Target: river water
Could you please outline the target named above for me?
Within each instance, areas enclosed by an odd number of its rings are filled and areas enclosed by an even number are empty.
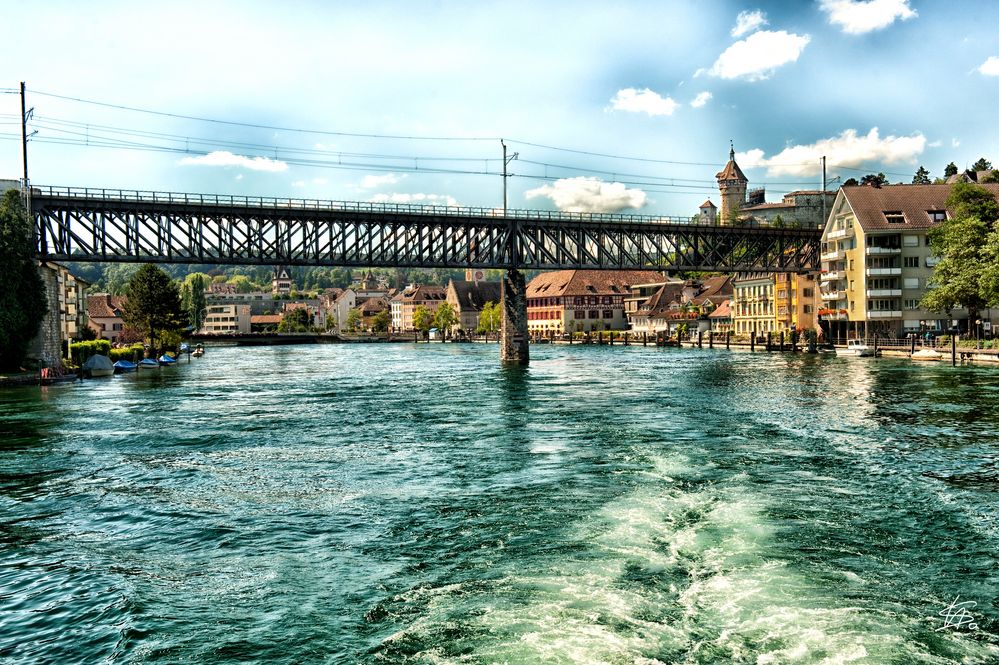
[[[204,358],[178,367],[66,386],[0,390],[0,662],[6,663],[789,663],[999,663],[999,436],[999,370],[869,359],[638,347],[533,347],[530,368],[500,368],[496,345],[410,344],[210,349]]]

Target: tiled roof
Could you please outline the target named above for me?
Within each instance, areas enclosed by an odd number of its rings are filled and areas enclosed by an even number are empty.
[[[945,210],[945,202],[952,189],[952,185],[909,185],[888,185],[880,187],[864,186],[848,186],[841,189],[862,228],[866,231],[877,230],[896,230],[900,231],[931,228],[934,224],[927,212]],[[888,223],[884,212],[901,212],[905,218],[905,223]],[[978,185],[986,189],[999,199],[999,184]]]
[[[446,297],[446,288],[442,286],[432,285],[420,285],[413,289],[407,289],[391,299],[394,301],[405,302],[410,302],[443,301]]]
[[[732,314],[731,309],[731,300],[725,300],[710,314],[708,316],[713,319],[720,319],[731,318]]]
[[[712,203],[710,199],[709,199],[702,203],[699,207],[699,208],[703,208],[707,207],[712,208],[716,208],[715,204]]]
[[[251,324],[280,324],[283,318],[282,315],[275,314],[273,315],[251,315],[250,320]]]
[[[112,318],[119,317],[126,301],[125,296],[113,296],[107,293],[87,296],[87,313],[89,318]]]
[[[729,297],[734,294],[734,290],[731,275],[716,275],[705,280],[701,291],[690,301],[697,305],[701,305],[710,298],[716,300],[720,297]]]
[[[359,306],[360,312],[363,316],[370,316],[389,309],[388,301],[383,298],[377,297],[367,299],[364,303]]]
[[[740,180],[748,182],[748,179],[737,164],[734,159],[730,159],[722,171],[716,174],[716,180]]]
[[[499,303],[501,296],[501,283],[497,282],[452,280],[450,286],[454,289],[460,311],[481,311],[486,302]]]
[[[561,296],[618,295],[628,295],[632,285],[662,282],[663,277],[660,272],[648,270],[563,270],[538,274],[527,286],[527,298]]]
[[[670,311],[675,303],[677,304],[681,301],[684,288],[684,284],[677,282],[671,282],[665,284],[638,308],[638,314],[647,315],[664,315]]]

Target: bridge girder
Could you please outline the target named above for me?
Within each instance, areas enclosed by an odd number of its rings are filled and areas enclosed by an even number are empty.
[[[803,272],[817,267],[820,230],[761,227],[707,226],[660,218],[517,211],[505,215],[494,210],[265,199],[164,193],[44,188],[33,188],[32,203],[39,257],[58,261],[140,262],[431,268],[568,269],[649,269],[670,270]]]

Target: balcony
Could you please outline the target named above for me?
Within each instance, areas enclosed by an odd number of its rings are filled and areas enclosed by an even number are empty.
[[[935,267],[940,261],[939,257],[927,256],[925,260],[926,267]]]
[[[849,321],[847,312],[845,310],[833,311],[819,310],[818,314],[821,319],[828,321]]]
[[[846,298],[846,291],[833,291],[831,292],[823,292],[821,295],[821,299],[824,301],[834,301],[844,299]]]
[[[865,251],[866,255],[870,256],[873,255],[897,255],[901,254],[901,247],[868,246]]]
[[[873,320],[902,319],[902,312],[897,310],[877,310],[868,312],[868,318]]]
[[[820,254],[820,261],[831,261],[842,260],[845,256],[845,250],[839,250],[837,251],[828,252]]]
[[[886,268],[866,268],[866,275],[870,277],[887,276],[897,276],[901,275],[901,267],[890,267]]]
[[[902,293],[902,289],[867,289],[867,297],[875,298],[896,297],[901,297]]]
[[[843,274],[839,271],[831,271],[822,274],[820,278],[820,282],[826,282],[838,280],[842,278]]]
[[[848,233],[852,232],[852,229],[839,229],[841,230],[832,231],[827,234],[826,237],[827,240],[832,240],[846,237]]]

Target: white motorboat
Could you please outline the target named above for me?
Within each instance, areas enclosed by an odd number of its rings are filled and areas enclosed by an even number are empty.
[[[852,339],[847,341],[847,349],[842,352],[846,355],[852,355],[862,357],[872,357],[876,355],[874,348],[868,346],[864,340],[860,339]]]

